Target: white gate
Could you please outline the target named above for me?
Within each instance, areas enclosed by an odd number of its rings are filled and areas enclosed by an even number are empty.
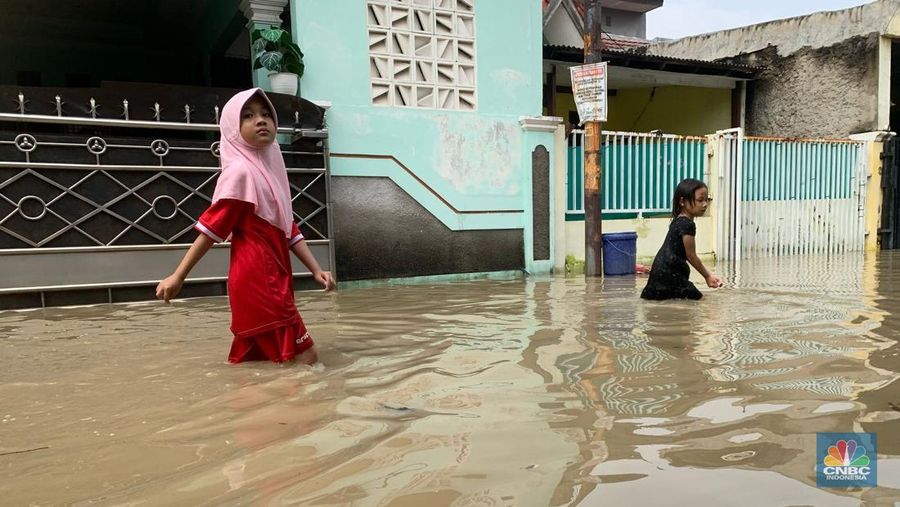
[[[732,260],[741,258],[742,248],[742,216],[743,158],[742,154],[743,142],[743,129],[730,129],[717,132],[714,138],[716,154],[716,167],[718,176],[717,185],[713,197],[716,204],[716,247],[717,257],[722,260]]]
[[[867,157],[864,142],[840,140],[794,140],[759,138],[746,138],[744,145],[744,164],[745,184],[743,208],[744,255],[768,256],[779,255],[835,253],[864,250],[865,241],[865,222],[867,167]]]
[[[717,252],[720,259],[730,260],[753,256],[835,253],[863,250],[865,245],[865,221],[867,169],[866,146],[864,142],[841,140],[765,138],[744,137],[739,128],[716,133],[718,181],[717,200]]]

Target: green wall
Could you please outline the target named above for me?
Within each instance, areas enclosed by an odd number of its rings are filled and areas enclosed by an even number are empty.
[[[372,105],[366,7],[361,0],[294,0],[292,16],[295,36],[305,54],[306,72],[301,81],[301,95],[309,100],[329,101],[332,105],[327,114],[331,152],[355,157],[332,157],[332,171],[335,176],[388,176],[451,229],[522,228],[530,211],[530,153],[538,143],[553,151],[552,134],[525,135],[519,123],[520,117],[541,115],[542,73],[542,13],[538,1],[525,8],[520,0],[485,0],[475,2],[477,111],[407,108]],[[391,156],[415,174],[415,179],[396,163],[386,159],[362,159],[357,156]],[[485,214],[459,214],[435,196],[435,192],[455,209],[493,211]]]

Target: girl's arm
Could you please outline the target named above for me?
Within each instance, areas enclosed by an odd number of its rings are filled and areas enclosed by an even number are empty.
[[[323,285],[326,291],[334,289],[334,281],[331,273],[327,271],[323,271],[314,257],[305,240],[301,240],[291,245],[291,250],[297,257],[310,271],[317,282]]]
[[[168,303],[171,299],[175,298],[180,291],[184,281],[191,270],[204,255],[206,254],[213,244],[213,240],[204,234],[201,233],[192,245],[173,274],[160,282],[156,290],[156,297]]]
[[[688,262],[703,276],[706,281],[708,286],[712,288],[720,288],[723,284],[722,280],[707,269],[699,258],[696,253],[695,240],[695,236],[685,234],[682,237]]]

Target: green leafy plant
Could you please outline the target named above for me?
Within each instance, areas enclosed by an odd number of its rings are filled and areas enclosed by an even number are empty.
[[[585,261],[576,259],[574,255],[570,254],[566,256],[565,266],[566,274],[571,275],[575,275],[584,274]]]
[[[305,67],[303,60],[303,54],[300,49],[293,41],[289,32],[275,26],[268,28],[255,29],[252,33],[252,47],[255,55],[254,70],[265,68],[273,72],[289,72],[295,74],[299,77],[303,75]]]

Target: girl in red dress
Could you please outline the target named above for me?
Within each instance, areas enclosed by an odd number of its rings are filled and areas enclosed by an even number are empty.
[[[279,146],[275,141],[277,122],[274,108],[261,89],[255,88],[237,93],[224,106],[220,123],[221,139],[220,143],[221,171],[210,207],[203,213],[195,227],[200,233],[173,274],[160,282],[156,290],[157,297],[167,302],[177,296],[188,273],[214,243],[231,239],[231,255],[228,288],[234,338],[229,356],[231,363],[254,360],[268,360],[279,363],[296,359],[303,363],[312,364],[318,361],[313,342],[295,306],[289,250],[293,252],[327,291],[335,286],[331,274],[320,268],[293,219],[290,192],[285,165]]]

